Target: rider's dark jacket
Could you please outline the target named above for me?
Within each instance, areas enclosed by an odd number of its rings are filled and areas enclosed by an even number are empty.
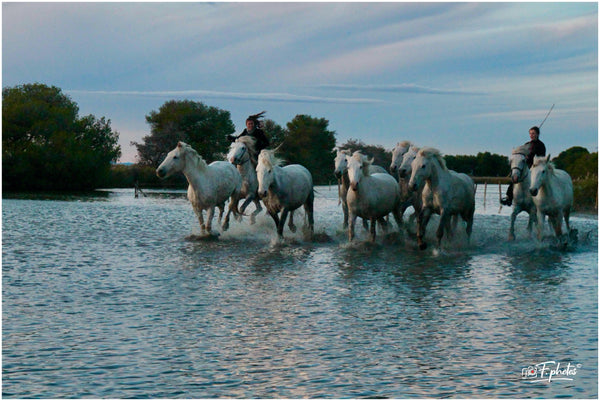
[[[253,137],[256,139],[256,143],[255,147],[256,149],[256,153],[259,154],[261,150],[262,150],[268,147],[270,143],[266,135],[263,130],[259,128],[255,128],[250,134],[246,128],[239,136],[233,137],[233,141],[238,138],[244,136],[248,135]]]
[[[527,156],[526,157],[526,161],[529,168],[532,166],[534,157],[537,156],[545,156],[546,154],[546,149],[544,143],[542,142],[538,139],[539,140],[533,140],[526,143],[526,145],[530,145],[530,150]]]

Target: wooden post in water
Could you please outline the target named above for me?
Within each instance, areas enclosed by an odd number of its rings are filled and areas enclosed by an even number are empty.
[[[485,182],[484,185],[484,200],[483,204],[484,208],[484,212],[486,209],[486,205],[487,189],[487,182]]]

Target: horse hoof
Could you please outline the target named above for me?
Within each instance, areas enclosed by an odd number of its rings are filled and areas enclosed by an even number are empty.
[[[419,244],[419,249],[421,250],[425,250],[427,248],[427,244],[426,243],[423,243]]]
[[[513,241],[515,240],[515,236],[513,235],[509,235],[508,237],[508,241]]]
[[[289,226],[290,231],[293,233],[295,233],[297,229],[295,225],[290,225],[292,226]]]
[[[251,216],[250,220],[250,224],[252,225],[256,223],[256,220],[254,216]]]

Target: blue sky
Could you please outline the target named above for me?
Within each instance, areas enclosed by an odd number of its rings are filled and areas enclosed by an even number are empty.
[[[2,87],[38,82],[59,87],[80,106],[80,115],[92,114],[110,119],[114,130],[119,131],[123,154],[121,161],[135,161],[136,151],[129,144],[150,133],[144,117],[170,99],[190,99],[229,111],[239,133],[247,116],[267,109],[267,117],[284,126],[299,113],[327,119],[340,145],[351,137],[390,148],[400,140],[410,140],[418,145],[438,147],[444,154],[474,154],[485,151],[509,155],[510,149],[528,141],[528,128],[541,122],[553,103],[557,104],[542,129],[541,137],[552,156],[576,144],[596,152],[598,145],[598,4],[590,3],[245,3],[2,3]]]

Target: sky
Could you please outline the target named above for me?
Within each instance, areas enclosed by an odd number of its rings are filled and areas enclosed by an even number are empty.
[[[121,162],[135,162],[137,154],[130,142],[139,141],[151,131],[144,117],[168,101],[188,99],[229,111],[237,133],[244,129],[246,116],[267,110],[266,117],[285,127],[298,113],[327,119],[339,146],[351,138],[390,149],[398,142],[408,139],[418,146],[432,146],[449,155],[489,152],[509,155],[512,148],[529,141],[528,128],[541,123],[554,103],[554,108],[542,127],[540,137],[552,157],[572,146],[582,146],[593,152],[598,150],[598,3],[576,3],[308,3],[202,3],[39,3],[3,2],[2,7],[2,88],[37,82],[58,87],[78,105],[81,116],[91,114],[111,120],[111,127],[120,134]]]

